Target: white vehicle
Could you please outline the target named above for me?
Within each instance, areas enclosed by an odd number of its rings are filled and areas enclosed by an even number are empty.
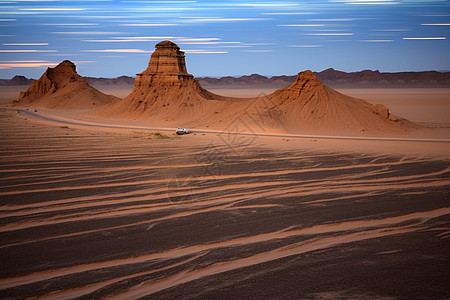
[[[177,128],[176,133],[177,134],[179,135],[188,134],[191,132],[185,128]]]

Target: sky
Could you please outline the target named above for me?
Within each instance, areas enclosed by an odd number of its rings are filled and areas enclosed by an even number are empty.
[[[71,0],[0,0],[0,78],[11,78],[15,75],[23,75],[30,78],[39,78],[45,70],[67,59],[75,62],[79,74],[83,76],[104,77],[132,76],[145,70],[155,45],[162,40],[172,40],[185,52],[188,72],[198,77],[207,76],[247,75],[257,73],[263,75],[293,75],[304,70],[321,71],[329,68],[349,72],[369,69],[390,72],[436,70],[450,70],[450,0],[306,0],[302,1],[248,0],[211,1],[203,0],[182,1],[106,0],[77,1]]]

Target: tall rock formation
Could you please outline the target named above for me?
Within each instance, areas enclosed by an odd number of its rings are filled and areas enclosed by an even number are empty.
[[[92,87],[77,73],[75,64],[68,60],[65,60],[55,67],[47,69],[45,73],[41,76],[39,80],[33,80],[27,91],[21,92],[18,99],[10,104],[17,106],[23,106],[28,105],[36,107],[64,109],[83,109],[92,108],[118,101],[116,97],[104,94]]]
[[[155,50],[151,56],[147,69],[141,73],[137,74],[133,91],[125,98],[116,104],[96,112],[96,114],[121,117],[143,118],[150,118],[154,120],[169,122],[174,121],[181,121],[194,118],[203,115],[208,106],[216,102],[215,100],[223,100],[223,97],[210,93],[201,87],[191,74],[187,73],[184,54],[177,45],[169,41],[162,41],[155,46]]]

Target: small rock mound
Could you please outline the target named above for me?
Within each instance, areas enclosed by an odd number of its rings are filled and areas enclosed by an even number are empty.
[[[77,73],[75,64],[69,60],[65,60],[53,68],[48,68],[45,73],[41,76],[39,80],[33,80],[27,91],[21,92],[18,99],[10,104],[14,106],[20,106],[31,105],[36,107],[66,109],[83,109],[95,107],[118,101],[116,97],[104,94],[92,87]]]

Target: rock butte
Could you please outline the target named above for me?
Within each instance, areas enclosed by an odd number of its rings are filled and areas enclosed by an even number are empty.
[[[150,86],[154,80],[161,80],[168,83],[178,84],[186,80],[194,79],[193,75],[187,73],[184,54],[177,45],[169,41],[164,41],[159,43],[155,47],[156,49],[152,55],[147,68],[144,72],[137,74],[136,79],[136,86]]]
[[[198,118],[199,114],[207,113],[206,106],[210,106],[215,100],[225,100],[226,98],[209,92],[201,87],[191,74],[187,73],[184,54],[177,45],[169,41],[164,41],[159,43],[155,46],[155,50],[151,56],[147,69],[141,73],[137,74],[134,87],[131,93],[121,101],[111,106],[105,107],[92,114],[107,117],[138,118],[149,118],[163,122],[185,120]]]
[[[116,97],[104,94],[92,87],[77,73],[75,64],[70,61],[66,60],[55,67],[47,69],[45,73],[41,76],[39,80],[34,80],[28,90],[20,93],[19,98],[11,104],[17,106],[31,105],[35,107],[67,109],[82,109],[93,108],[120,100]]]

